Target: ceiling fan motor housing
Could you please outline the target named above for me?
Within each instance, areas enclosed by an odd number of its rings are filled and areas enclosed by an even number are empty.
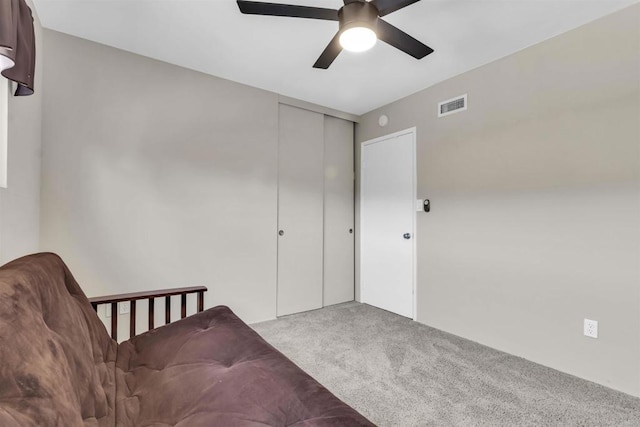
[[[366,27],[376,32],[378,16],[378,10],[371,2],[366,2],[354,1],[343,6],[338,12],[340,33],[352,27]]]

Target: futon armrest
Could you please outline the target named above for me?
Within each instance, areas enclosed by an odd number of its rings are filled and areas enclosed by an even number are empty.
[[[187,295],[197,293],[197,312],[202,312],[204,308],[204,294],[208,289],[204,286],[197,286],[193,287],[187,287],[137,292],[88,298],[95,311],[100,304],[111,304],[111,311],[114,315],[111,316],[111,335],[113,339],[117,340],[117,304],[120,302],[130,302],[130,337],[136,336],[136,300],[147,299],[149,308],[149,330],[154,329],[154,306],[155,298],[165,298],[165,322],[168,324],[171,320],[171,297],[181,295],[181,318],[186,317]]]
[[[100,304],[116,303],[119,302],[162,297],[195,293],[205,293],[208,289],[204,286],[196,286],[194,287],[187,287],[148,291],[119,294],[89,298],[89,300],[94,307]]]

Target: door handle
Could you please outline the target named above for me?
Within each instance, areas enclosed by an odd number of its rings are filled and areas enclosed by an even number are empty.
[[[284,235],[284,231],[283,230],[279,230],[278,233],[279,236],[283,236]]]
[[[409,239],[411,238],[411,234],[410,233],[406,233],[403,235],[404,239]]]

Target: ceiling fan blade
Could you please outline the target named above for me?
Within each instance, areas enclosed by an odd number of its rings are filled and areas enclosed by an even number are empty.
[[[381,17],[420,1],[421,0],[373,0],[374,5],[378,8],[379,12],[379,16]]]
[[[378,19],[377,24],[377,35],[379,39],[400,50],[412,56],[417,59],[420,59],[428,55],[434,50],[414,38],[385,21]]]
[[[339,38],[340,32],[338,32],[333,38],[327,46],[313,66],[313,68],[327,69],[332,63],[340,53],[342,51],[342,47],[339,42]]]
[[[236,0],[240,10],[244,14],[248,14],[306,18],[326,20],[338,21],[338,11],[332,9],[294,5],[280,4],[241,0]]]

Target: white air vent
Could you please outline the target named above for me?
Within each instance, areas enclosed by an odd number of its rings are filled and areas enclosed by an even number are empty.
[[[438,117],[443,117],[455,113],[467,110],[467,94],[465,94],[455,98],[445,101],[438,103]]]

